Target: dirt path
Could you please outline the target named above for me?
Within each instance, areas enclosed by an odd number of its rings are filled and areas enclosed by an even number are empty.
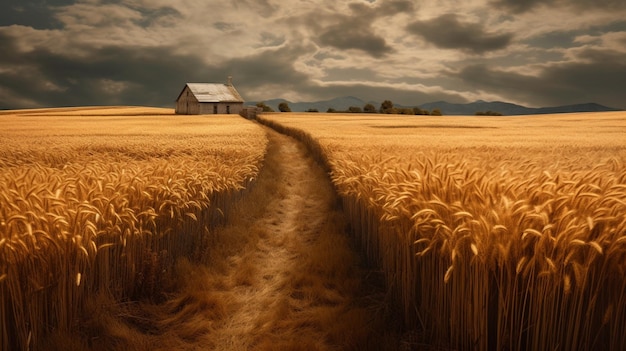
[[[254,213],[245,221],[241,221],[241,213],[225,231],[229,233],[253,232],[256,238],[248,242],[247,248],[228,257],[229,266],[224,275],[235,308],[210,332],[215,336],[213,346],[215,350],[284,349],[323,350],[340,349],[366,349],[373,339],[373,321],[371,306],[369,310],[359,299],[362,287],[356,258],[349,246],[344,234],[345,224],[337,205],[332,187],[326,174],[312,159],[303,145],[288,137],[272,132],[266,168],[271,171],[267,178],[259,179],[257,194],[253,194],[245,206],[263,204],[262,211]]]
[[[203,265],[181,262],[177,268],[177,278],[168,289],[167,300],[157,304],[142,303],[101,308],[106,302],[96,302],[92,312],[94,325],[87,325],[87,334],[98,335],[89,341],[91,350],[389,350],[399,350],[396,336],[387,322],[394,318],[382,300],[383,294],[373,286],[359,265],[359,261],[345,234],[346,223],[327,175],[315,162],[301,143],[268,129],[269,145],[264,167],[252,191],[229,213],[227,224],[217,229],[212,242],[208,243]],[[83,349],[81,344],[71,349]]]

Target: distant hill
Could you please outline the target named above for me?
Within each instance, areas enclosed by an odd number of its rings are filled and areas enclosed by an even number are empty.
[[[395,105],[400,108],[407,108],[418,107],[425,110],[439,109],[445,115],[473,115],[477,112],[482,112],[491,111],[500,113],[503,115],[522,115],[585,112],[619,111],[619,109],[608,107],[594,103],[590,103],[551,107],[531,108],[511,103],[495,101],[496,102],[488,102],[480,100],[474,102],[461,104],[440,101],[428,103],[417,106],[413,106]],[[350,96],[328,100],[312,102],[292,102],[282,99],[271,99],[264,102],[278,112],[278,105],[282,102],[287,102],[293,112],[303,112],[312,109],[316,109],[320,112],[325,112],[330,108],[340,111],[344,111],[353,106],[359,107],[363,108],[364,104],[370,103],[379,108],[381,102],[366,102],[356,97]],[[256,102],[248,102],[246,103],[253,106]]]
[[[587,103],[585,104],[581,104],[571,105],[556,107],[551,107],[537,108],[535,113],[539,114],[550,113],[562,113],[585,112],[594,112],[617,111],[621,111],[618,109],[608,107],[594,103]]]
[[[544,114],[562,113],[583,112],[619,111],[619,109],[612,108],[593,103],[570,105],[553,107],[531,108],[510,103],[495,101],[497,102],[488,102],[480,100],[472,103],[462,104],[456,104],[448,103],[443,101],[424,104],[419,108],[430,110],[437,108],[441,110],[444,115],[473,115],[477,112],[484,112],[489,111],[498,112],[504,115],[521,115]]]
[[[511,103],[501,102],[488,102],[480,100],[472,103],[460,104],[449,103],[444,101],[433,102],[421,105],[420,108],[431,111],[434,109],[440,109],[444,115],[473,115],[477,112],[493,111],[501,113],[503,115],[518,115],[533,114],[533,109]]]

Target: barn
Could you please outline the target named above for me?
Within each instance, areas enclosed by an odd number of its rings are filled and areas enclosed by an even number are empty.
[[[185,114],[189,115],[204,114],[239,114],[243,109],[243,99],[232,84],[232,78],[229,76],[227,84],[219,83],[187,83],[176,100],[176,114]]]

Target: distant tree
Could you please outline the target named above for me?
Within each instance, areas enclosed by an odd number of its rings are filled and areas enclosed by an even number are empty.
[[[430,114],[434,116],[442,116],[442,111],[441,113],[440,109],[436,108],[432,110]]]
[[[363,111],[366,113],[377,113],[377,109],[376,108],[373,104],[369,103],[364,106]]]
[[[348,112],[353,113],[362,113],[363,111],[360,107],[354,106],[350,106],[348,110]]]
[[[408,115],[414,115],[416,114],[414,110],[415,109],[409,108],[401,108],[403,109],[399,109],[398,112],[399,114]]]
[[[282,112],[291,112],[291,110],[287,102],[281,102],[278,106],[279,111]]]
[[[430,115],[430,112],[427,110],[422,110],[422,109],[418,107],[414,107],[413,110],[415,115]]]
[[[480,111],[476,112],[475,115],[480,116],[502,116],[502,113],[497,112],[489,110],[485,112]]]
[[[333,113],[337,112],[336,109],[335,109],[331,107],[330,106],[327,110],[327,113]]]
[[[307,112],[312,112],[316,113],[320,111],[319,110],[315,108],[310,108],[305,111]]]
[[[381,105],[380,109],[380,113],[393,113],[393,103],[389,100],[385,100]]]
[[[259,102],[255,105],[258,107],[263,109],[263,112],[275,112],[272,108],[268,106],[263,102]]]

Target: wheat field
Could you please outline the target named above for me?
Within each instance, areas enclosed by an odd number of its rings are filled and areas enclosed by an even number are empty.
[[[626,146],[626,112],[502,117],[416,117],[299,113],[262,115],[261,122],[306,142],[328,169],[351,223],[352,231],[369,259],[384,271],[390,291],[402,308],[406,325],[421,332],[431,344],[458,349],[487,350],[568,350],[621,349],[626,343]]]
[[[2,350],[43,349],[38,343],[50,332],[75,328],[87,298],[98,292],[106,292],[118,300],[152,296],[170,276],[176,259],[199,257],[210,242],[213,227],[222,221],[230,206],[242,196],[258,175],[265,153],[267,138],[262,128],[237,116],[175,116],[170,109],[132,107],[95,107],[9,111],[0,112],[0,269],[0,346]]]

